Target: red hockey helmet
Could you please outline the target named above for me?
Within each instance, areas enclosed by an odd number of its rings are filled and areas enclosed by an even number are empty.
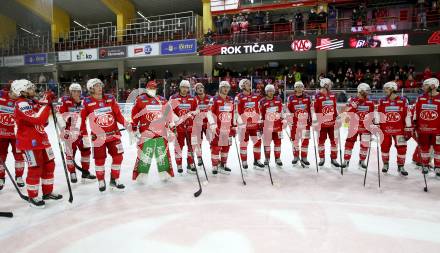
[[[146,85],[146,89],[155,90],[156,90],[158,85],[157,84],[154,80],[149,81]]]

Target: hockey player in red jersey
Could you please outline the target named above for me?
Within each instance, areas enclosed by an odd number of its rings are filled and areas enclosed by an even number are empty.
[[[77,183],[77,176],[75,170],[74,162],[76,151],[79,150],[81,154],[81,166],[83,170],[81,178],[84,183],[87,180],[95,180],[97,177],[89,173],[91,148],[89,147],[84,147],[83,140],[79,134],[79,129],[81,122],[80,117],[80,113],[83,107],[81,94],[82,90],[81,85],[77,83],[72,83],[69,88],[70,95],[60,98],[60,103],[59,112],[57,115],[57,121],[59,126],[62,131],[63,135],[62,137],[65,143],[66,162],[68,170],[70,174],[70,179],[72,183]]]
[[[420,96],[415,104],[415,110],[413,118],[415,129],[417,133],[418,145],[420,149],[422,166],[422,172],[426,175],[429,171],[429,167],[431,158],[430,149],[433,148],[434,152],[434,164],[436,176],[440,177],[440,103],[440,94],[437,90],[439,86],[439,80],[436,78],[430,78],[423,81],[423,88],[424,94]]]
[[[314,109],[320,128],[318,143],[318,148],[320,160],[319,162],[319,166],[323,166],[325,162],[325,143],[328,137],[330,141],[331,145],[331,151],[330,155],[331,159],[331,163],[333,167],[340,167],[340,164],[336,160],[337,158],[338,146],[336,142],[335,131],[340,131],[335,129],[336,121],[338,113],[337,108],[336,94],[330,91],[333,84],[331,80],[327,78],[323,78],[320,82],[320,92],[316,95],[314,103]]]
[[[211,98],[205,91],[204,87],[202,83],[195,83],[195,89],[196,95],[195,97],[197,101],[197,110],[200,113],[195,117],[194,122],[193,136],[192,139],[196,139],[195,145],[195,150],[197,157],[198,162],[198,166],[202,166],[203,161],[202,158],[202,148],[203,134],[209,141],[211,136],[207,132],[208,125],[207,114],[209,106],[209,102]]]
[[[261,134],[262,126],[259,106],[259,102],[262,97],[258,94],[252,92],[252,88],[250,80],[246,79],[242,79],[239,83],[239,88],[243,91],[235,96],[235,107],[238,127],[240,144],[240,155],[244,169],[248,169],[247,156],[247,148],[249,139],[253,141],[254,169],[263,169],[264,165],[260,162],[261,154]]]
[[[269,163],[271,151],[271,144],[273,140],[274,146],[274,151],[275,163],[280,169],[283,165],[280,157],[281,155],[281,144],[283,125],[283,114],[282,116],[283,108],[283,104],[281,98],[278,96],[274,96],[275,92],[275,87],[270,84],[265,87],[265,92],[266,96],[260,100],[259,108],[263,123],[263,142],[264,146],[265,160],[264,165],[269,167]]]
[[[386,83],[384,86],[384,92],[386,97],[380,100],[378,107],[378,112],[381,118],[380,123],[380,128],[383,134],[383,139],[381,145],[383,165],[382,172],[387,173],[389,169],[389,152],[393,140],[397,150],[397,159],[398,171],[402,176],[407,176],[408,174],[404,167],[407,148],[406,142],[412,135],[413,130],[411,127],[411,120],[408,113],[408,104],[407,99],[396,94],[398,87],[395,82],[391,81]]]
[[[226,81],[220,81],[218,95],[211,98],[207,117],[210,129],[213,133],[214,137],[211,143],[211,156],[213,169],[212,173],[217,175],[218,171],[228,174],[231,170],[226,166],[229,150],[232,143],[232,139],[236,134],[236,125],[234,121],[234,100],[228,95],[230,88],[230,84]]]
[[[55,165],[54,158],[54,154],[44,128],[47,124],[50,113],[52,100],[54,96],[52,92],[46,92],[43,98],[39,101],[34,99],[36,94],[34,84],[27,80],[22,79],[14,81],[11,86],[11,92],[18,97],[16,101],[14,113],[17,127],[17,137],[16,148],[22,151],[25,155],[28,166],[28,171],[26,181],[29,201],[32,206],[41,208],[45,206],[45,200],[57,200],[62,198],[62,195],[53,193],[54,173]],[[42,186],[43,199],[38,198],[38,194],[40,182],[40,177]]]
[[[366,169],[367,167],[366,161],[371,135],[364,124],[364,122],[366,115],[374,113],[374,102],[368,99],[368,95],[370,91],[370,86],[365,83],[360,83],[357,88],[357,96],[352,98],[348,102],[346,112],[350,113],[354,113],[357,115],[356,119],[349,121],[351,122],[356,121],[356,126],[352,125],[349,126],[350,132],[348,137],[345,142],[344,156],[344,160],[342,166],[344,168],[348,168],[352,153],[353,147],[359,136],[360,145],[359,160],[359,168]]]
[[[9,145],[11,146],[11,150],[15,160],[15,179],[18,187],[24,187],[25,185],[22,177],[24,172],[24,166],[25,164],[23,154],[20,150],[16,149],[16,137],[14,129],[15,125],[14,115],[15,103],[17,97],[11,92],[6,90],[1,90],[0,93],[0,191],[4,187],[5,181],[5,169],[3,164],[6,160],[8,153]]]
[[[289,126],[291,124],[291,130],[290,134],[293,147],[293,157],[292,164],[295,165],[297,164],[299,160],[302,167],[308,167],[310,164],[307,158],[310,135],[311,117],[311,98],[304,93],[304,85],[301,81],[297,81],[294,85],[295,92],[287,98],[287,104],[286,106],[290,116],[287,117]]]
[[[190,87],[190,83],[186,80],[182,80],[179,85],[179,93],[171,96],[169,102],[173,108],[174,114],[179,118],[175,120],[176,128],[175,157],[177,166],[178,173],[183,173],[182,162],[182,150],[187,139],[187,134],[191,136],[193,124],[193,117],[196,113],[197,105],[197,100],[193,96],[189,94]],[[195,173],[196,169],[194,166],[194,157],[192,157],[192,147],[191,143],[186,143],[188,147],[187,164],[187,172]]]
[[[83,105],[84,106],[81,112],[81,133],[83,140],[83,144],[85,148],[93,146],[93,154],[95,161],[95,168],[99,186],[99,190],[102,192],[106,190],[105,173],[105,160],[108,152],[112,158],[110,185],[111,188],[121,190],[126,187],[119,182],[120,171],[123,158],[123,146],[120,139],[121,135],[117,123],[124,125],[127,130],[131,132],[131,125],[125,120],[115,99],[112,95],[103,94],[103,84],[100,79],[94,78],[87,81],[87,86],[90,96],[84,98]],[[91,140],[88,134],[86,122],[87,118],[89,122],[91,131]]]
[[[168,132],[170,127],[173,127],[172,116],[173,115],[171,106],[166,99],[156,94],[158,84],[154,81],[149,81],[146,86],[146,93],[138,96],[132,110],[133,130],[133,134],[137,140],[138,150],[138,154],[133,173],[133,180],[140,180],[142,183],[142,178],[148,175],[152,159],[155,155],[160,178],[165,181],[170,177],[174,176],[173,170],[168,147]]]

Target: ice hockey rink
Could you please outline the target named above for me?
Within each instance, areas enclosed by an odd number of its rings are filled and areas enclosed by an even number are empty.
[[[233,174],[212,176],[208,142],[204,143],[204,161],[208,171],[209,183],[203,185],[203,193],[197,199],[192,195],[198,188],[195,175],[177,176],[166,183],[160,182],[154,165],[147,181],[144,185],[131,181],[131,175],[136,156],[136,147],[129,145],[127,133],[123,135],[125,154],[121,173],[122,181],[126,186],[125,192],[116,192],[109,190],[101,194],[96,183],[73,185],[74,199],[73,204],[69,203],[66,183],[53,125],[47,126],[57,163],[55,190],[65,195],[62,201],[48,203],[45,209],[35,209],[19,198],[8,178],[4,190],[0,192],[0,211],[14,211],[14,219],[0,218],[0,238],[1,252],[69,252],[73,253],[84,252],[245,252],[440,252],[440,183],[431,172],[428,177],[429,192],[425,194],[423,176],[410,161],[416,144],[411,140],[409,144],[406,166],[410,175],[406,178],[398,176],[395,163],[391,163],[389,175],[381,175],[381,189],[378,188],[376,147],[373,142],[366,187],[362,187],[364,172],[357,168],[358,150],[357,145],[349,169],[341,176],[340,171],[330,168],[329,156],[326,162],[326,167],[316,172],[313,145],[309,148],[310,169],[305,169],[291,166],[292,148],[287,138],[283,138],[282,151],[283,169],[276,169],[273,159],[271,164],[274,186],[271,185],[268,172],[255,171],[251,167],[245,175],[247,186],[242,184],[235,146],[230,150],[228,162]],[[12,168],[12,159],[8,157],[7,165]],[[205,182],[203,170],[199,170],[201,178]],[[344,128],[342,135],[344,141],[347,133]],[[252,162],[253,156],[249,146],[249,155]],[[396,152],[392,147],[391,158]]]

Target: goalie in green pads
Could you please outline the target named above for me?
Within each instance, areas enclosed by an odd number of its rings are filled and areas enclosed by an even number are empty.
[[[168,129],[173,127],[172,118],[172,111],[165,98],[156,95],[157,85],[156,81],[149,81],[146,87],[146,94],[142,94],[138,97],[132,110],[132,116],[134,132],[130,136],[130,142],[137,140],[138,150],[138,154],[133,173],[133,180],[137,180],[140,177],[145,177],[149,172],[153,156],[156,159],[159,175],[162,180],[166,180],[174,175],[168,147],[167,134],[168,136]]]

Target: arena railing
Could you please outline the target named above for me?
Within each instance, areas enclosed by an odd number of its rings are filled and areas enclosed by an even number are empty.
[[[316,22],[312,23],[305,20],[304,24],[300,30],[294,22],[290,21],[285,23],[275,23],[263,25],[251,25],[247,32],[232,33],[232,31],[215,31],[211,43],[209,42],[209,38],[205,37],[203,41],[207,44],[215,43],[218,44],[264,42],[287,41],[291,40],[298,36],[334,34],[358,34],[399,31],[418,30],[432,30],[440,28],[440,13],[430,17],[425,29],[418,21],[399,21],[399,17],[387,17],[376,23],[371,21],[363,25],[359,25],[353,26],[353,21],[349,18],[343,18],[336,20],[335,26],[329,26],[327,22],[323,23]]]

